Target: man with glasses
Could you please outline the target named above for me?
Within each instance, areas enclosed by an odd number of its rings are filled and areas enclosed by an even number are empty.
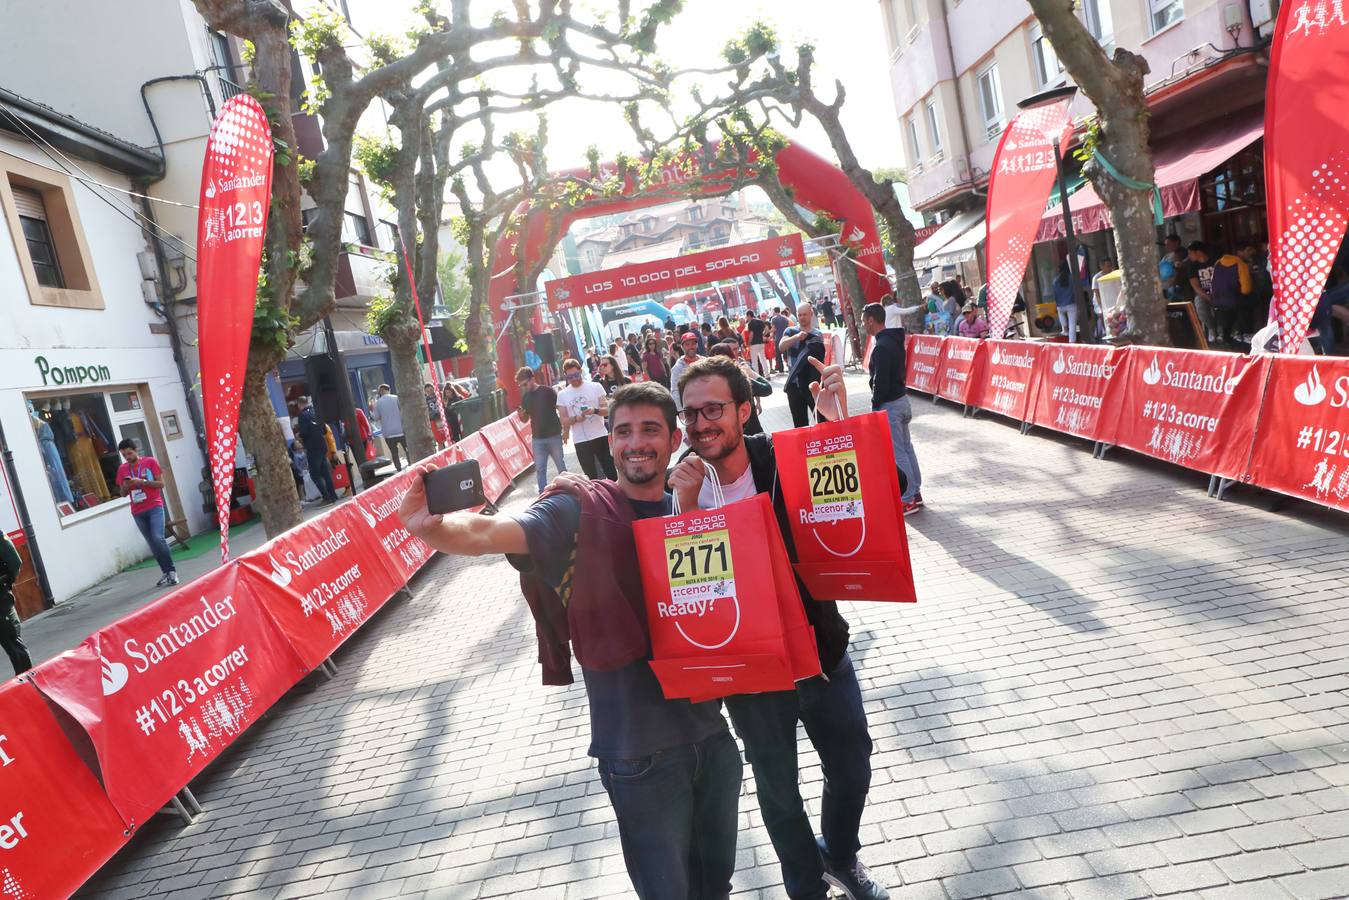
[[[824,900],[831,885],[853,900],[888,900],[888,891],[874,880],[858,857],[860,823],[870,785],[872,744],[856,672],[847,653],[849,627],[834,603],[815,600],[798,578],[798,587],[808,620],[814,628],[823,675],[799,681],[794,690],[726,697],[724,703],[753,768],[762,818],[780,862],[786,894],[793,900]],[[695,475],[703,481],[697,505],[705,509],[713,506],[712,472],[717,477],[726,503],[769,492],[788,555],[796,558],[785,501],[777,487],[778,472],[770,435],[744,435],[751,408],[751,385],[736,362],[716,355],[693,363],[682,375],[678,385],[685,400],[681,413],[692,452],[674,468],[670,484],[682,484]],[[800,796],[797,745],[797,721],[803,724],[820,760],[824,778],[820,825],[822,834],[818,841]],[[815,361],[808,363],[822,384],[820,407],[828,412],[825,391],[835,398],[842,385],[841,370]]]
[[[817,369],[809,362],[812,358],[822,362],[825,357],[825,347],[823,334],[816,328],[813,309],[809,303],[802,303],[797,308],[798,326],[787,329],[778,344],[779,355],[786,355],[788,372],[784,388],[795,428],[800,428],[810,424],[810,415],[815,405],[810,385],[820,379]]]
[[[537,384],[534,370],[525,365],[516,372],[516,380],[522,395],[519,412],[522,419],[532,423],[532,448],[538,491],[542,494],[548,483],[548,459],[552,459],[558,472],[566,472],[563,450],[562,425],[557,410],[558,397],[552,387]]]
[[[566,385],[558,394],[557,408],[563,425],[569,430],[581,468],[589,478],[616,478],[614,463],[609,447],[606,419],[608,408],[608,398],[604,389],[597,382],[584,380],[580,362],[569,358],[563,362],[563,372]]]
[[[671,366],[671,390],[677,409],[682,409],[681,395],[678,387],[682,373],[701,357],[698,351],[699,339],[696,332],[685,332],[681,337],[681,346],[684,354]]]

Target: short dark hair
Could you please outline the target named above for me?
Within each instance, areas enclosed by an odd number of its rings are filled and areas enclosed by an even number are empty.
[[[738,404],[751,402],[752,397],[750,381],[738,364],[732,359],[726,356],[717,355],[702,358],[691,364],[682,372],[678,381],[678,389],[682,395],[687,384],[695,379],[711,377],[720,377],[726,380],[734,402]]]
[[[866,305],[863,310],[863,318],[874,321],[883,325],[885,321],[886,315],[884,306],[880,303],[873,302]]]
[[[515,379],[517,383],[526,379],[535,377],[535,373],[533,369],[528,366],[522,366],[517,371],[515,375]]]
[[[1164,237],[1164,242],[1175,240],[1178,244],[1181,243],[1181,239],[1179,235],[1175,233],[1169,233]]]
[[[577,360],[573,358],[568,358],[563,361],[562,368],[565,371],[573,368],[578,369],[582,368],[581,363]]]
[[[626,406],[654,406],[660,409],[671,434],[677,427],[677,411],[673,398],[668,390],[655,381],[645,381],[625,384],[617,389],[609,400],[609,420],[611,424],[615,421],[617,411]]]
[[[118,451],[129,449],[139,451],[134,440],[129,438],[126,438],[119,442],[118,447]]]
[[[735,351],[731,342],[720,342],[709,348],[709,355],[727,357],[733,359],[735,358]]]
[[[1192,252],[1199,252],[1208,255],[1209,249],[1207,245],[1201,241],[1197,240],[1191,242],[1186,249]]]

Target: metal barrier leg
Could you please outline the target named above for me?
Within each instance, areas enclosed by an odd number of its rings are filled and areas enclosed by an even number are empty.
[[[195,823],[195,817],[184,804],[178,795],[174,795],[170,800],[170,806],[180,817],[187,826]],[[162,811],[169,812],[169,808],[167,807]]]
[[[1024,421],[1020,423],[1020,434],[1025,435],[1029,434],[1033,426],[1029,421]]]
[[[1215,497],[1220,501],[1224,499],[1225,492],[1231,485],[1235,483],[1235,479],[1220,478],[1216,490]]]
[[[319,669],[327,675],[327,680],[331,680],[337,676],[338,672],[337,667],[330,657],[321,662]]]
[[[189,810],[195,815],[199,815],[203,812],[203,808],[197,800],[190,788],[186,786],[178,793]]]
[[[1217,485],[1219,478],[1217,475],[1211,475],[1208,483],[1207,496],[1211,498],[1215,496]]]

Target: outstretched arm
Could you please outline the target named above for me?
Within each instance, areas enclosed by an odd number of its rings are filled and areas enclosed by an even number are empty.
[[[467,512],[438,515],[429,513],[423,477],[435,468],[427,463],[416,467],[411,487],[400,505],[399,515],[407,529],[435,549],[445,553],[466,556],[478,556],[494,554],[524,554],[529,552],[524,530],[516,520],[505,517],[489,517]]]

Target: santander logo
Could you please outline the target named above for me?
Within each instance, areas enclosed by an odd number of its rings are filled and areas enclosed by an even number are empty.
[[[214,179],[210,179],[204,191],[204,195],[207,199],[211,199],[215,197],[217,192],[216,185]]]
[[[1058,375],[1062,375],[1066,371],[1067,367],[1064,355],[1061,354],[1056,356],[1055,360],[1051,367],[1053,372]]]
[[[1301,404],[1305,406],[1319,405],[1327,396],[1327,391],[1320,378],[1317,368],[1313,366],[1307,380],[1294,389],[1294,398]]]
[[[100,654],[102,690],[105,697],[111,696],[121,690],[126,684],[129,678],[129,671],[125,664],[118,662],[111,662]]]
[[[1000,365],[1001,361],[1001,357],[1000,348],[995,346],[991,356],[991,363],[994,365]]]
[[[1158,384],[1161,379],[1162,375],[1158,362],[1158,358],[1154,356],[1150,364],[1142,374],[1142,379],[1144,383],[1150,386]]]
[[[271,564],[272,570],[269,576],[272,581],[278,586],[284,588],[288,586],[291,582],[293,577],[289,569],[276,561],[276,559],[269,554],[268,558]]]
[[[370,528],[375,528],[378,523],[374,516],[363,507],[357,504],[357,508]]]

